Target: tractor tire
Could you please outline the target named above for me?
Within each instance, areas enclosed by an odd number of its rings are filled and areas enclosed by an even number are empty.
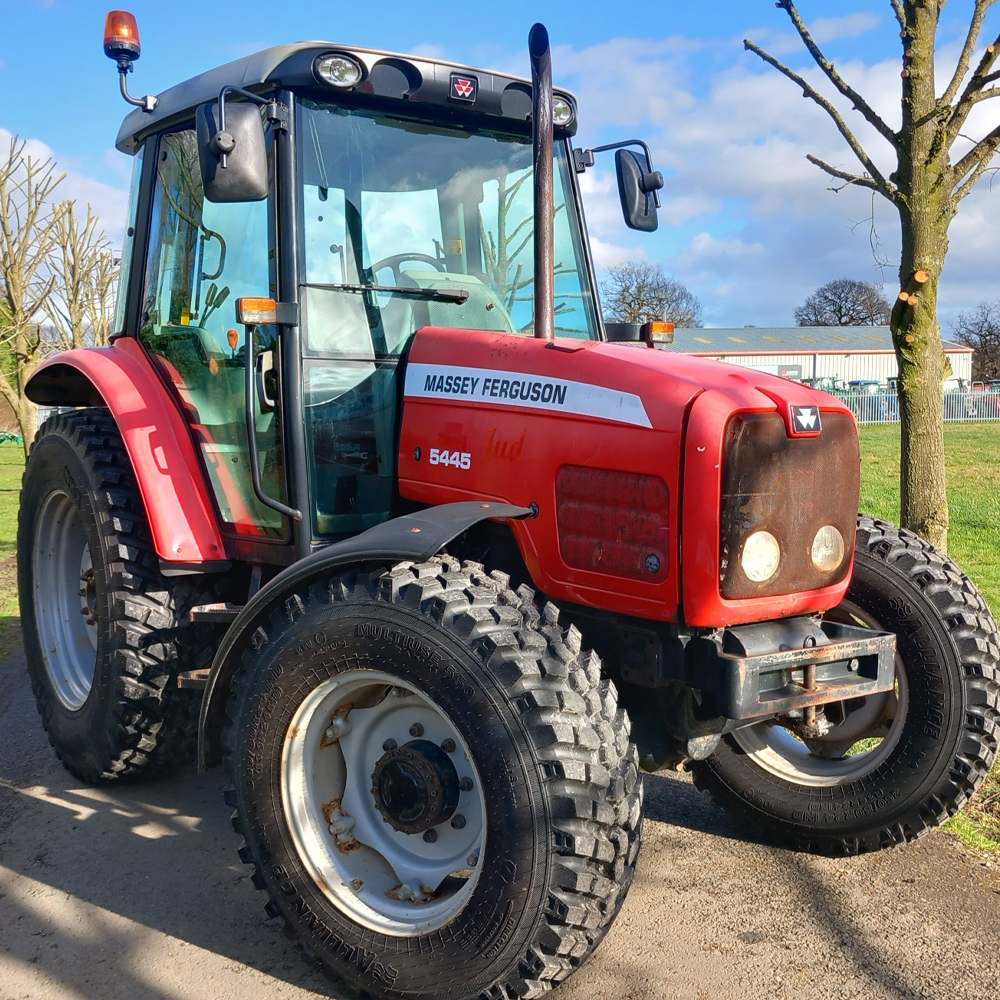
[[[779,845],[825,855],[868,853],[917,839],[964,807],[994,763],[1000,734],[1000,677],[997,627],[982,596],[957,565],[917,535],[882,521],[861,515],[858,526],[853,577],[844,602],[828,616],[897,634],[896,685],[894,692],[843,703],[843,720],[819,740],[800,741],[780,725],[760,723],[727,735],[713,756],[692,766],[695,783],[742,826]]]
[[[162,578],[138,487],[118,429],[107,410],[94,408],[63,412],[40,426],[26,465],[21,496],[17,550],[21,616],[27,665],[38,710],[55,752],[71,773],[85,783],[164,772],[194,759],[201,692],[177,689],[177,672],[210,664],[210,649],[198,629],[186,627],[190,584]]]
[[[565,979],[589,957],[615,919],[632,880],[641,835],[642,789],[628,722],[594,652],[583,652],[576,628],[561,629],[553,604],[537,611],[530,588],[510,589],[507,576],[447,556],[385,569],[344,572],[289,595],[259,630],[234,679],[223,742],[233,786],[227,793],[235,828],[246,840],[239,857],[255,867],[253,883],[270,894],[266,913],[282,919],[308,959],[366,996],[394,1000],[535,997]]]

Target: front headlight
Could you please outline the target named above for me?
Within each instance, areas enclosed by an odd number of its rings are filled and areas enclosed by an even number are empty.
[[[845,544],[843,536],[835,526],[827,524],[821,527],[817,532],[814,538],[811,549],[811,560],[816,569],[823,573],[830,573],[839,568],[843,560],[845,551]]]
[[[773,576],[779,566],[781,553],[778,541],[771,533],[765,530],[758,530],[749,536],[744,545],[740,561],[744,572],[749,579],[757,583],[765,582]]]

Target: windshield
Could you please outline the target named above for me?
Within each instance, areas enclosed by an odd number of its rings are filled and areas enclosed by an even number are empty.
[[[307,354],[373,360],[398,356],[416,330],[427,325],[530,335],[533,327],[533,231],[532,146],[528,138],[416,122],[302,100],[300,104],[302,291]],[[581,240],[581,227],[571,185],[565,144],[555,144],[555,302],[557,337],[598,339],[594,301]]]

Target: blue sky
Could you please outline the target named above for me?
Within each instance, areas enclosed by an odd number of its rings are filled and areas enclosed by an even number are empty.
[[[647,139],[667,180],[659,232],[650,238],[629,232],[621,222],[610,156],[585,177],[585,201],[599,267],[638,256],[660,263],[700,296],[707,325],[791,325],[793,309],[819,284],[844,276],[884,282],[889,299],[895,295],[898,238],[896,218],[888,203],[875,204],[873,237],[871,196],[860,189],[831,194],[824,175],[805,161],[807,151],[853,170],[852,157],[826,117],[789,83],[742,48],[747,35],[815,80],[810,60],[771,0],[726,0],[627,6],[589,0],[575,3],[422,3],[336,4],[323,0],[212,2],[205,0],[138,0],[130,6],[138,20],[144,51],[129,82],[133,93],[155,92],[206,69],[273,43],[319,38],[399,51],[414,51],[527,75],[526,34],[533,20],[543,20],[554,43],[554,78],[575,90],[581,101],[579,144],[591,145],[636,135]],[[118,95],[114,65],[102,54],[101,41],[106,4],[87,0],[0,0],[0,142],[11,132],[49,149],[69,175],[61,192],[93,203],[112,239],[120,239],[130,161],[112,145],[126,107]],[[898,119],[900,40],[888,0],[801,0],[800,9],[840,70],[891,123]],[[956,312],[999,297],[1000,230],[994,225],[1000,188],[991,192],[988,177],[964,204],[954,224],[940,299],[944,333]],[[943,79],[956,58],[973,0],[950,0],[939,36],[939,72]],[[984,132],[1000,118],[1000,101],[985,102],[967,130]],[[867,127],[857,130],[879,163],[886,163],[885,151]],[[987,19],[981,46],[1000,34],[1000,13]]]

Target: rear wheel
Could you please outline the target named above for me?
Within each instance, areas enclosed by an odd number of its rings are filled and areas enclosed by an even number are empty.
[[[177,672],[206,664],[194,630],[186,631],[186,585],[176,586],[161,576],[138,488],[117,427],[106,410],[88,409],[63,413],[46,421],[39,430],[27,463],[21,497],[18,540],[19,589],[26,658],[36,703],[52,745],[69,771],[86,782],[165,770],[193,758],[199,702],[196,692],[176,689]]]
[[[562,630],[551,604],[539,614],[526,587],[514,593],[503,576],[487,576],[481,567],[446,557],[372,573],[338,575],[290,596],[255,635],[255,647],[235,679],[225,740],[235,826],[247,839],[241,858],[256,867],[254,883],[270,892],[269,914],[283,917],[308,954],[332,974],[377,997],[443,998],[536,996],[567,977],[591,954],[616,916],[631,882],[639,844],[642,787],[627,721],[594,653],[583,653],[576,629]]]
[[[830,706],[825,711],[832,728],[820,738],[804,738],[774,721],[755,724],[726,736],[713,756],[692,766],[696,783],[740,823],[779,843],[820,853],[856,853],[897,845],[917,838],[961,809],[986,775],[995,759],[1000,728],[997,627],[981,595],[954,563],[916,535],[881,521],[861,516],[858,526],[854,574],[845,602],[829,615],[839,620],[897,634],[896,682],[892,692]]]

